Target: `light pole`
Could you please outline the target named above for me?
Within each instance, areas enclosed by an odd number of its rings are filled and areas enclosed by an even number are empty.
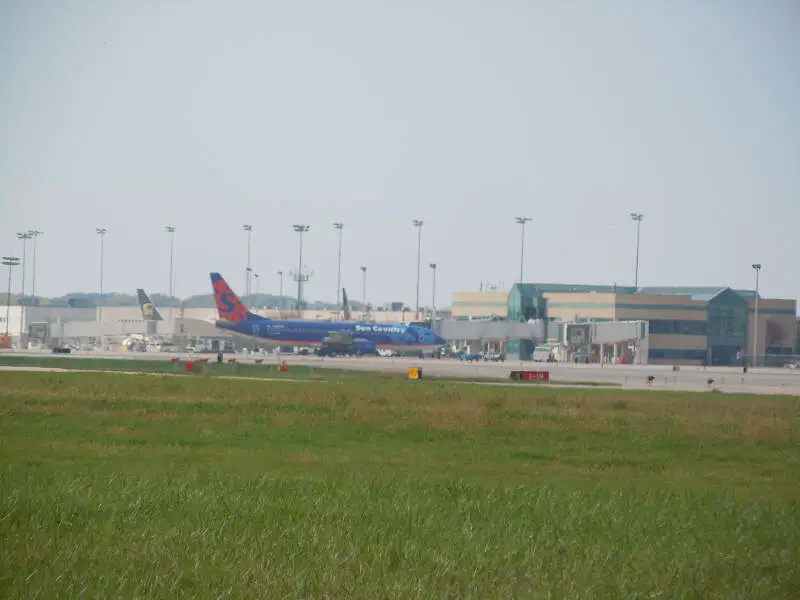
[[[303,297],[303,284],[306,279],[307,281],[307,276],[303,274],[302,252],[303,250],[303,233],[307,232],[310,228],[310,225],[296,224],[293,227],[294,231],[300,233],[299,248],[299,257],[298,270],[295,276],[298,285],[297,292],[297,309],[298,311],[302,309]]]
[[[176,226],[166,226],[165,229],[170,236],[169,259],[170,260],[169,265],[169,315],[170,323],[172,323],[172,309],[174,302],[174,280],[173,276],[174,258],[174,235],[176,230]]]
[[[360,268],[362,272],[362,300],[363,320],[366,321],[367,317],[366,290],[366,278],[367,266],[361,266]]]
[[[22,240],[23,245],[23,249],[21,261],[22,273],[21,292],[19,304],[20,304],[20,348],[22,348],[24,334],[23,336],[24,326],[24,298],[25,290],[26,268],[26,259],[27,253],[26,246],[28,240],[34,237],[30,232],[23,232],[21,233],[17,233],[17,237]]]
[[[248,309],[252,308],[252,295],[251,290],[252,292],[251,280],[253,273],[253,269],[250,267],[246,267],[246,276],[248,280],[247,285],[247,297],[245,303]]]
[[[754,318],[755,318],[754,324],[753,345],[753,351],[752,366],[756,367],[757,353],[758,332],[759,316],[759,276],[762,265],[759,263],[751,264],[756,273],[756,286]]]
[[[433,280],[432,303],[432,326],[431,328],[434,332],[436,329],[436,287],[437,263],[429,263],[432,270]]]
[[[259,299],[259,284],[260,278],[258,273],[254,273],[253,276],[255,278],[256,284],[256,290],[255,299],[256,305],[258,305]],[[252,310],[252,305],[251,308]]]
[[[100,270],[99,289],[99,293],[102,298],[103,292],[104,262],[104,237],[107,232],[107,228],[96,228],[96,232],[100,237]]]
[[[641,223],[644,215],[639,213],[630,213],[631,219],[637,223],[637,233],[636,250],[635,283],[635,287],[638,291],[639,264],[640,229]]]
[[[246,224],[242,227],[247,233],[247,259],[246,270],[245,293],[247,299],[246,301],[247,305],[250,305],[250,287],[251,267],[250,263],[251,259],[251,245],[252,225]]]
[[[281,307],[282,309],[283,301],[283,271],[279,270],[277,273],[279,277],[279,295]]]
[[[338,232],[338,257],[337,280],[336,299],[337,309],[342,310],[341,295],[341,270],[342,248],[342,232],[344,224],[340,222],[336,222],[332,225]]]
[[[100,343],[103,344],[102,319],[102,304],[103,286],[104,264],[104,238],[108,228],[96,228],[96,232],[100,237],[100,270],[99,293],[97,316],[98,318],[98,328],[100,335]]]
[[[520,272],[519,283],[522,283],[524,279],[523,271],[524,259],[524,251],[525,229],[525,224],[533,219],[532,218],[524,217],[515,217],[515,222],[521,225],[521,244],[520,267]]]
[[[421,232],[424,222],[421,220],[413,220],[411,224],[418,229],[418,238],[417,261],[416,293],[416,313],[415,318],[419,318],[420,300],[420,282],[421,248]]]
[[[43,234],[43,232],[38,230],[32,230],[28,232],[33,238],[33,250],[32,283],[32,298],[35,305],[36,291],[36,270],[37,248],[37,238]]]
[[[7,301],[7,307],[5,325],[5,334],[7,338],[9,334],[10,304],[11,283],[12,277],[12,267],[20,265],[20,260],[18,257],[10,256],[2,256],[2,265],[8,267],[8,278]]]

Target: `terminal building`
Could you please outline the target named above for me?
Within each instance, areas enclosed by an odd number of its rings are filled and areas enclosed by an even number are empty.
[[[758,298],[758,321],[756,325],[756,294],[752,291],[727,288],[645,288],[560,284],[516,283],[509,291],[454,292],[450,310],[437,309],[434,327],[453,350],[463,350],[470,354],[484,350],[503,352],[509,359],[531,360],[541,346],[562,346],[557,360],[626,361],[644,364],[693,365],[790,364],[800,362],[800,327],[795,300]],[[147,322],[139,306],[84,308],[11,305],[0,309],[0,334],[8,330],[7,344],[19,344],[21,334],[26,343],[118,346],[135,337],[157,338],[179,346],[197,345],[202,340],[221,342],[230,338],[229,333],[214,326],[215,308],[159,308],[164,320]],[[366,315],[354,312],[353,318],[386,323],[402,323],[432,317],[432,310],[420,315],[402,311],[372,311]],[[254,311],[268,318],[334,321],[343,318],[339,311],[304,311],[300,314],[264,309]],[[752,340],[756,340],[755,362]]]
[[[452,313],[454,319],[502,318],[511,321],[545,321],[549,330],[559,323],[589,323],[642,321],[648,324],[647,362],[651,364],[696,365],[737,365],[746,360],[752,364],[776,364],[800,351],[800,324],[798,320],[796,300],[758,298],[758,323],[755,318],[756,296],[754,291],[733,289],[725,287],[628,287],[593,285],[523,283],[514,285],[509,292],[461,292],[453,294]],[[536,340],[519,339],[508,341],[507,354],[523,359],[531,358]],[[755,362],[753,358],[753,339],[756,339]]]

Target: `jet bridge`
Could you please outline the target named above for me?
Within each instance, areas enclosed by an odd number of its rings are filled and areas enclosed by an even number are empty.
[[[571,362],[617,362],[621,359],[634,364],[647,364],[649,345],[649,325],[647,321],[612,321],[610,322],[561,322],[549,323],[547,339],[549,343],[559,347],[561,359]]]
[[[533,340],[537,343],[544,340],[546,336],[545,321],[520,322],[498,321],[479,321],[445,320],[437,323],[437,334],[448,341],[461,341],[468,340],[472,341],[503,342],[513,339]]]

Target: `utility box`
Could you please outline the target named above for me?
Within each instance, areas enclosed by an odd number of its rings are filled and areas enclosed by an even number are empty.
[[[408,367],[408,378],[414,380],[421,380],[423,373],[423,369],[420,367]]]

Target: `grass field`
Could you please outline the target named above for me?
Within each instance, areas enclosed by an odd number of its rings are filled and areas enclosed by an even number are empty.
[[[800,596],[800,405],[798,398],[539,388],[500,388],[365,377],[328,383],[236,381],[202,377],[66,373],[51,374],[0,372],[0,596],[12,598],[97,597],[305,598],[590,597],[631,598],[787,598]]]
[[[4,356],[0,355],[0,366],[17,366],[55,368],[74,370],[92,370],[171,374],[186,374],[185,361],[174,363],[162,358],[122,359],[117,358],[54,356],[44,357],[37,356],[33,357],[8,355]],[[270,358],[271,364],[242,363],[239,356],[236,363],[230,364],[227,361],[230,356],[226,355],[225,362],[216,365],[215,356],[203,355],[210,361],[201,367],[198,363],[195,375],[259,377],[266,378],[287,378],[322,379],[334,372],[337,377],[360,377],[358,372],[316,368],[306,365],[292,365],[289,372],[280,372],[274,358]]]

